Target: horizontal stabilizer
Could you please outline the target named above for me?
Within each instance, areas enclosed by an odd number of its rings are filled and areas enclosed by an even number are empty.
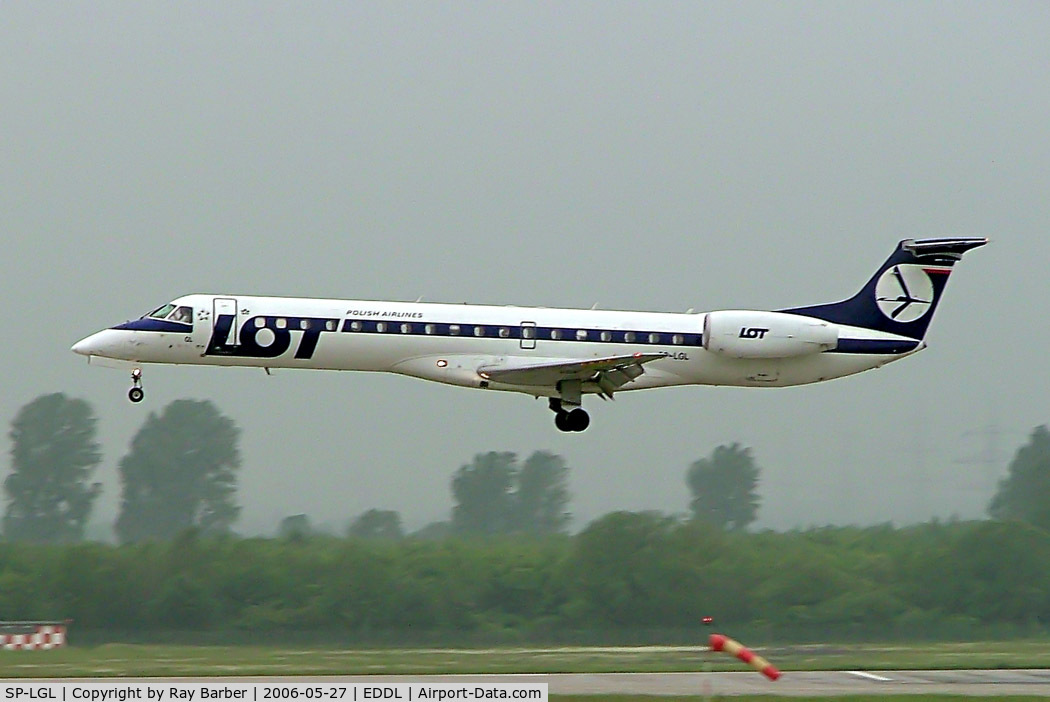
[[[967,251],[987,244],[989,240],[983,237],[961,237],[959,238],[941,238],[917,240],[906,240],[901,243],[901,247],[913,253],[916,257],[923,258],[933,256],[951,257],[954,261],[958,259]]]

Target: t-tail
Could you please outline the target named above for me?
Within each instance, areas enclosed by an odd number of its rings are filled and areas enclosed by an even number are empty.
[[[894,252],[860,291],[850,299],[841,302],[780,310],[781,312],[805,315],[837,324],[867,328],[904,336],[918,340],[922,340],[944,291],[953,266],[966,251],[988,244],[988,238],[960,237],[961,238],[909,239],[901,241]]]

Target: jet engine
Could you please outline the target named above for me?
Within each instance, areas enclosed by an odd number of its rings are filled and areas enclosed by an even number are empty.
[[[822,352],[836,347],[838,340],[838,328],[833,324],[818,319],[792,314],[758,311],[726,310],[707,313],[704,321],[703,346],[706,350],[730,357],[746,359],[794,357]]]

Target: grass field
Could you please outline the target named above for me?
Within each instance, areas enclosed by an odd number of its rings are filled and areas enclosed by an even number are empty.
[[[91,647],[74,646],[51,651],[0,651],[0,677],[96,677],[385,674],[699,671],[707,664],[714,670],[747,670],[740,662],[702,647],[535,647],[475,649],[344,649],[315,647],[189,646],[129,644],[107,644]],[[1043,640],[999,642],[947,643],[905,645],[871,644],[774,646],[759,651],[781,670],[869,670],[981,668],[1050,668],[1050,642]]]

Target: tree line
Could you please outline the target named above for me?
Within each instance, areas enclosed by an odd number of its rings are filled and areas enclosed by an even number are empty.
[[[186,630],[234,640],[240,635],[260,640],[294,634],[362,641],[588,641],[697,640],[703,616],[714,616],[720,627],[758,641],[894,637],[923,638],[1045,634],[1050,623],[1050,533],[1019,522],[932,523],[913,527],[830,528],[784,533],[727,532],[708,524],[651,513],[618,512],[597,519],[577,535],[391,540],[326,537],[237,539],[187,531],[174,540],[120,545],[0,543],[0,619],[72,618],[80,634],[151,639]]]
[[[114,528],[120,542],[170,538],[192,527],[208,534],[229,534],[241,510],[236,501],[240,429],[209,401],[176,400],[157,413],[151,413],[133,438],[129,452],[120,460],[121,502]],[[89,479],[102,457],[95,435],[97,420],[87,402],[56,393],[39,397],[22,408],[11,425],[11,470],[3,484],[7,500],[2,521],[4,539],[62,543],[81,540],[93,505],[102,487]],[[568,480],[569,469],[562,457],[538,450],[521,462],[510,452],[484,452],[456,471],[450,485],[454,503],[450,521],[427,526],[423,535],[431,537],[471,534],[495,535],[517,533],[542,534],[565,533],[570,523]],[[684,478],[692,496],[689,505],[692,518],[731,531],[744,531],[758,518],[760,470],[749,449],[736,443],[722,446],[690,465]],[[1017,452],[987,509],[994,519],[1023,521],[1050,530],[1050,430],[1040,425]],[[361,515],[349,526],[349,536],[400,538],[405,536],[397,512],[374,508]],[[307,515],[294,515],[281,522],[280,534],[306,536],[313,532]]]
[[[120,542],[170,538],[190,527],[208,534],[229,534],[241,510],[236,501],[240,429],[209,401],[177,400],[158,413],[150,413],[118,465],[121,487],[120,510],[113,528]],[[97,420],[87,402],[56,393],[39,397],[22,408],[11,425],[11,472],[3,483],[7,501],[2,521],[5,539],[63,543],[81,540],[93,505],[102,487],[89,479],[102,458],[95,436]],[[512,452],[481,452],[454,473],[449,483],[454,503],[449,521],[428,525],[422,534],[431,537],[470,534],[496,535],[517,533],[544,534],[564,533],[570,525],[568,467],[562,456],[537,450],[522,461]],[[749,450],[736,444],[717,448],[711,458],[698,461],[687,471],[694,514],[731,529],[743,529],[756,518],[758,472]],[[395,511],[372,509],[359,516],[347,530],[351,536],[394,538],[404,537],[399,515]],[[307,514],[288,516],[278,527],[282,535],[308,536],[314,532]]]
[[[150,636],[176,630],[209,631],[224,636],[245,632],[300,632],[366,639],[386,633],[413,640],[432,634],[443,638],[636,640],[646,632],[692,631],[701,617],[711,614],[737,631],[790,640],[836,636],[972,636],[974,631],[1044,632],[1050,618],[1050,430],[1039,426],[1018,451],[988,508],[995,521],[927,524],[913,527],[829,528],[782,533],[748,531],[760,508],[756,491],[761,473],[749,449],[732,443],[689,465],[684,478],[691,495],[687,517],[625,512],[609,513],[569,536],[568,466],[559,455],[538,451],[522,460],[508,452],[481,453],[453,473],[450,483],[454,504],[449,520],[406,536],[396,511],[374,509],[357,516],[343,538],[314,533],[305,514],[284,519],[277,539],[239,539],[230,531],[240,509],[235,503],[239,429],[210,403],[180,400],[148,416],[119,465],[123,493],[116,529],[122,545],[77,542],[100,487],[90,476],[102,457],[94,435],[96,421],[87,403],[57,394],[43,396],[23,407],[12,424],[11,472],[4,481],[7,503],[0,546],[0,619],[74,618],[82,629]]]

